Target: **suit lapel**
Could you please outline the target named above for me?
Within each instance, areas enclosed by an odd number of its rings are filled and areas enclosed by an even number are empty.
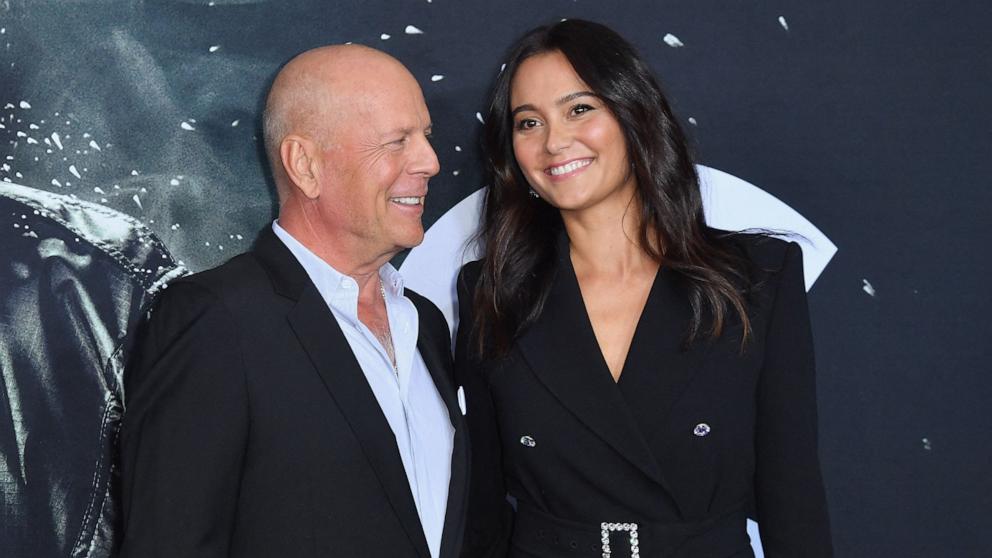
[[[705,354],[701,340],[686,347],[684,341],[691,315],[688,295],[678,274],[663,266],[652,287],[629,350],[620,384],[624,393],[636,394],[626,398],[628,402],[644,402],[633,411],[641,424],[663,425],[667,423],[675,403],[684,392]],[[663,449],[656,446],[662,438],[663,427],[642,432],[656,455],[663,455]],[[646,393],[651,394],[650,401],[635,395]]]
[[[329,394],[350,426],[411,542],[422,558],[431,558],[413,498],[395,441],[395,437],[341,329],[316,288],[310,281],[302,267],[270,229],[266,229],[259,238],[255,251],[260,261],[267,271],[277,292],[297,301],[286,318],[319,375]]]
[[[558,270],[541,316],[518,340],[518,347],[537,377],[576,417],[613,448],[652,479],[665,486],[660,467],[642,437],[636,422],[612,377],[599,349],[568,254],[568,247],[560,245]]]
[[[433,327],[427,318],[430,314],[418,295],[407,290],[407,295],[417,307],[419,320],[419,332],[417,346],[422,358],[447,409],[454,433],[449,488],[440,551],[440,557],[455,557],[462,544],[463,520],[468,493],[467,489],[469,465],[468,440],[463,416],[457,401],[457,394],[453,379],[453,366],[449,351],[450,341],[447,326],[440,331]]]

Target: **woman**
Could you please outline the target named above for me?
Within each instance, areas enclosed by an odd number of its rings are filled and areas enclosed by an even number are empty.
[[[514,47],[494,89],[485,135],[490,177],[481,233],[484,259],[466,265],[459,277],[460,326],[456,350],[459,380],[465,387],[473,450],[473,490],[465,556],[500,555],[508,543],[510,556],[660,556],[729,558],[753,556],[746,533],[746,512],[757,513],[766,557],[816,557],[832,555],[826,506],[817,456],[813,358],[799,246],[765,236],[719,232],[705,226],[697,177],[683,134],[649,69],[629,44],[608,28],[589,22],[570,20],[528,32]],[[516,509],[507,509],[507,492]]]

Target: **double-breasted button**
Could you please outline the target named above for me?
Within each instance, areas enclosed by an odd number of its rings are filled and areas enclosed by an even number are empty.
[[[536,441],[532,437],[528,435],[524,435],[519,440],[522,445],[526,447],[536,447]]]
[[[698,437],[704,437],[710,434],[711,428],[707,423],[703,422],[696,425],[693,429],[693,434]]]

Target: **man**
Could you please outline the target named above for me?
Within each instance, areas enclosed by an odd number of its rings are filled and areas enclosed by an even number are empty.
[[[461,545],[467,474],[466,433],[451,376],[450,339],[443,316],[430,302],[407,289],[389,260],[401,250],[422,242],[421,217],[429,180],[440,168],[428,140],[432,124],[420,89],[411,74],[394,58],[364,46],[323,47],[302,54],[285,65],[271,87],[265,110],[265,140],[280,201],[279,219],[261,234],[254,249],[217,268],[172,283],[153,312],[125,376],[126,407],[122,437],[124,557],[455,557]]]

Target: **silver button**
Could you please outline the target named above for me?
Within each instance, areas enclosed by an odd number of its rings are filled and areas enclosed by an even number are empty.
[[[530,435],[525,435],[520,438],[520,442],[523,446],[530,447],[536,447],[536,441]]]
[[[695,426],[693,430],[693,434],[698,437],[704,437],[710,434],[712,428],[706,423],[700,423]]]

